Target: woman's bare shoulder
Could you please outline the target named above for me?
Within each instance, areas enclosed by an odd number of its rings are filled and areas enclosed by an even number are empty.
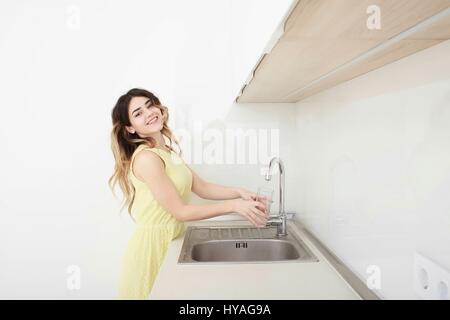
[[[136,154],[134,159],[133,166],[133,170],[137,176],[141,178],[149,174],[156,173],[161,170],[164,171],[165,165],[164,161],[155,149],[156,148],[144,148]]]

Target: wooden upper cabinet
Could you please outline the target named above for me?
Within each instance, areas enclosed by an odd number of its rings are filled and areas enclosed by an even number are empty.
[[[299,0],[287,14],[282,24],[284,30],[270,51],[263,54],[256,65],[235,101],[239,103],[258,102],[295,102],[423,49],[427,48],[450,38],[450,0]]]

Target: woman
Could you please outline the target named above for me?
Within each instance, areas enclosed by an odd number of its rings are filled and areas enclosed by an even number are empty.
[[[143,89],[132,89],[119,98],[112,112],[113,129],[111,134],[112,148],[115,160],[115,171],[109,181],[112,190],[117,182],[125,195],[125,204],[137,227],[129,242],[124,258],[119,287],[119,299],[147,299],[170,242],[185,231],[184,221],[200,220],[234,212],[238,213],[257,226],[264,226],[267,220],[266,210],[264,204],[256,200],[256,194],[241,188],[228,187],[210,183],[203,180],[183,161],[173,148],[173,143],[179,145],[168,126],[169,115],[167,107],[163,106],[155,95]],[[189,205],[190,191],[205,199],[224,200],[213,204]]]

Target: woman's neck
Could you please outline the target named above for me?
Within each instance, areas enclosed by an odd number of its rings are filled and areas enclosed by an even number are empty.
[[[162,136],[161,132],[157,132],[151,136],[156,142],[156,146],[155,147],[163,149],[167,149],[166,146],[166,144],[163,135]]]

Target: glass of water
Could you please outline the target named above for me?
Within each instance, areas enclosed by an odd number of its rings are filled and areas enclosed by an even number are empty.
[[[262,186],[258,188],[257,195],[257,201],[259,201],[265,204],[266,210],[266,215],[270,217],[270,209],[273,202],[273,195],[274,191],[272,187],[268,186]]]

